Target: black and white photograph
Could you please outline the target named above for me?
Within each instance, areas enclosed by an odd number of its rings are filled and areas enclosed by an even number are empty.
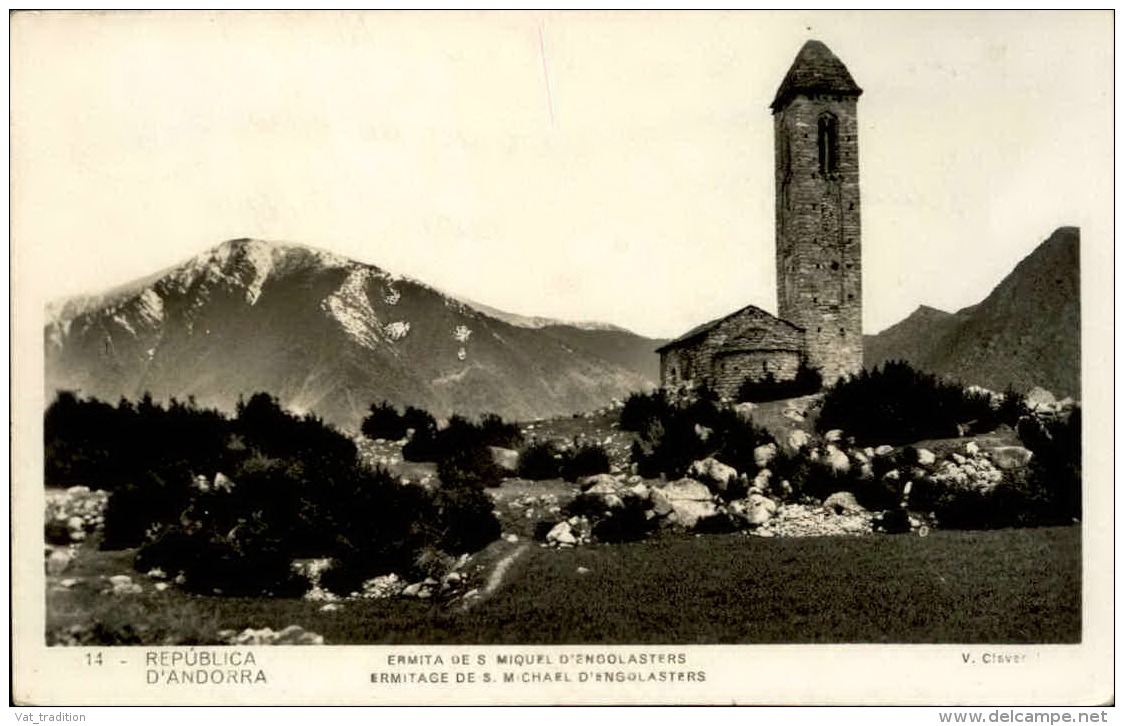
[[[1112,11],[19,11],[9,15],[13,702],[26,705],[441,704],[1100,705],[1113,702],[1113,420],[1114,68]]]

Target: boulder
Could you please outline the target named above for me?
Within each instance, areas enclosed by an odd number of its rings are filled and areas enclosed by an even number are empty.
[[[734,410],[741,419],[747,421],[752,418],[752,412],[757,408],[756,404],[749,402],[742,402],[744,403],[739,403],[734,406]]]
[[[690,478],[684,478],[668,483],[652,491],[660,491],[670,502],[681,501],[711,501],[711,493],[705,485]]]
[[[235,482],[221,472],[217,472],[213,481],[213,488],[217,491],[222,491],[229,492],[234,490]]]
[[[828,431],[824,435],[824,441],[830,443],[837,443],[841,441],[843,437],[843,431],[840,429],[833,429]]]
[[[581,488],[583,492],[588,491],[597,486],[604,485],[609,488],[602,491],[611,491],[615,492],[619,486],[618,480],[610,474],[601,473],[586,477],[581,481]]]
[[[826,457],[828,466],[835,472],[840,473],[845,473],[849,471],[851,467],[851,463],[846,453],[833,445],[829,444],[826,448]]]
[[[756,475],[750,488],[755,491],[762,492],[768,491],[773,473],[768,469],[761,469]]]
[[[612,483],[601,481],[588,488],[583,492],[587,495],[604,497],[610,495],[617,495],[620,486],[615,482]]]
[[[277,645],[324,645],[324,640],[323,636],[310,631],[305,630],[299,626],[295,625],[290,625],[278,632],[272,642]]]
[[[796,423],[803,423],[805,419],[804,413],[792,408],[786,408],[782,415],[786,418]]]
[[[810,440],[810,437],[808,433],[800,429],[795,429],[789,432],[787,441],[790,449],[794,451],[799,451],[809,444]]]
[[[57,575],[62,573],[71,565],[72,557],[67,549],[53,549],[46,558],[46,571],[48,575]]]
[[[1033,452],[1021,446],[1003,446],[991,449],[990,453],[992,461],[999,469],[1006,470],[1010,470],[1022,468],[1028,465],[1033,457]]]
[[[660,488],[652,488],[649,493],[649,497],[652,503],[652,510],[656,516],[662,517],[670,514],[672,510],[672,506],[670,501]]]
[[[837,514],[862,513],[866,511],[858,502],[854,494],[846,491],[840,491],[829,496],[824,502],[824,507]]]
[[[629,487],[625,491],[626,494],[641,500],[645,500],[649,499],[650,493],[649,487],[642,483],[636,483]]]
[[[737,481],[738,473],[734,468],[724,464],[711,457],[692,463],[688,470],[688,476],[706,484],[711,489],[717,492],[724,492]]]
[[[759,469],[763,469],[767,468],[777,455],[778,449],[775,443],[769,443],[754,448],[753,454],[755,464]]]
[[[1055,407],[1057,403],[1056,397],[1049,391],[1041,387],[1035,386],[1026,394],[1025,399],[1027,406],[1032,409],[1042,409]]]
[[[889,455],[893,453],[894,449],[891,445],[880,445],[874,448],[874,455],[880,457]]]
[[[700,519],[712,516],[719,512],[709,489],[704,484],[689,478],[685,478],[651,489],[650,497],[656,514],[660,516],[666,514],[668,521],[687,529],[693,529]]]
[[[917,451],[917,457],[918,463],[922,466],[930,466],[934,464],[936,460],[935,454],[930,450],[923,448],[919,448]]]
[[[519,467],[519,455],[518,451],[512,449],[493,446],[489,447],[491,453],[493,462],[501,469],[509,473],[514,473],[518,471]]]
[[[577,540],[573,533],[569,522],[565,521],[559,523],[552,528],[546,536],[546,541],[551,544],[561,545],[565,544],[570,545],[576,544]]]
[[[601,500],[602,505],[608,510],[624,508],[623,499],[618,495],[614,493],[602,495]]]
[[[975,441],[970,441],[965,444],[965,453],[969,456],[973,457],[978,456],[980,451],[979,446]]]
[[[707,500],[703,501],[697,500],[671,500],[672,511],[668,518],[672,522],[686,529],[693,529],[700,520],[716,515],[718,511],[717,505],[713,501]]]
[[[758,494],[751,494],[744,502],[744,513],[742,516],[749,525],[758,526],[767,522],[776,514],[777,508],[776,502],[769,498]]]

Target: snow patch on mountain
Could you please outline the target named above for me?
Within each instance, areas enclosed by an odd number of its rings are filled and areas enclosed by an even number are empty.
[[[337,321],[350,337],[362,346],[373,349],[378,345],[383,330],[372,307],[366,291],[367,284],[376,273],[371,268],[359,266],[351,269],[341,286],[321,302],[321,308]]]
[[[151,288],[146,288],[137,299],[137,313],[141,321],[150,326],[155,326],[161,323],[164,318],[164,301],[158,293]]]
[[[390,340],[397,341],[405,337],[410,332],[410,323],[406,321],[395,321],[384,326],[384,333]]]

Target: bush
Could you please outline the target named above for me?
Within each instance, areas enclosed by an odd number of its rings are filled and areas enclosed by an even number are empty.
[[[501,524],[494,512],[495,504],[489,495],[477,488],[441,486],[433,495],[432,506],[434,514],[433,519],[439,535],[434,540],[444,551],[457,554],[477,551],[500,536]]]
[[[624,431],[643,432],[651,422],[663,419],[673,407],[665,391],[661,389],[648,394],[640,393],[630,394],[624,402],[619,417],[619,428]]]
[[[684,411],[676,409],[661,420],[651,421],[631,448],[631,458],[637,465],[638,473],[645,478],[652,478],[663,475],[669,478],[681,478],[692,462],[705,457],[709,449],[689,415]]]
[[[449,486],[473,488],[496,487],[500,485],[505,475],[503,470],[497,465],[489,448],[481,442],[469,440],[457,446],[441,452],[437,467],[437,475],[443,485]]]
[[[562,470],[565,463],[565,453],[552,442],[534,440],[520,451],[518,475],[523,478],[533,480],[542,480],[562,478]]]
[[[191,398],[186,404],[172,398],[167,408],[155,403],[147,393],[137,405],[122,399],[116,407],[95,399],[79,399],[73,392],[61,391],[47,409],[44,420],[45,478],[47,486],[66,487],[84,485],[94,489],[113,491],[136,483],[152,471],[178,467],[193,470],[219,469],[229,457],[228,440],[231,434],[229,422],[217,411],[198,409]]]
[[[438,460],[438,432],[436,420],[428,413],[420,409],[408,408],[403,418],[413,432],[402,451],[403,458],[408,461],[419,462],[430,462]]]
[[[901,484],[883,480],[877,474],[872,478],[863,478],[856,465],[846,472],[836,472],[825,461],[813,461],[803,452],[789,454],[781,450],[770,467],[774,475],[773,481],[775,490],[781,480],[787,480],[791,488],[789,492],[776,492],[789,502],[799,502],[809,499],[822,501],[836,492],[847,491],[853,494],[860,505],[871,511],[879,511],[898,507],[902,498]]]
[[[570,451],[563,457],[562,466],[562,477],[568,481],[573,482],[582,477],[609,472],[611,465],[610,457],[603,446],[596,444],[583,444]]]
[[[400,440],[406,436],[407,426],[403,417],[394,406],[385,401],[378,404],[372,404],[368,416],[363,419],[361,426],[361,434],[370,439],[377,439]]]
[[[603,499],[599,496],[586,493],[577,496],[566,507],[567,516],[585,517],[593,522],[592,535],[602,542],[615,542],[636,541],[645,538],[657,525],[658,519],[647,515],[652,506],[650,500],[641,498],[631,494],[625,494],[621,497],[623,505],[606,512]]]
[[[631,457],[643,477],[654,477],[663,474],[670,478],[683,477],[692,462],[712,456],[743,473],[756,470],[753,455],[754,448],[774,441],[771,435],[765,430],[742,418],[733,410],[718,405],[708,398],[698,398],[679,405],[671,404],[650,421],[631,448]]]
[[[777,381],[771,371],[767,373],[763,380],[746,379],[738,389],[737,400],[743,402],[764,402],[784,399],[813,394],[820,391],[823,384],[819,370],[810,366],[802,360],[794,379],[781,381]]]
[[[911,508],[935,513],[939,526],[950,529],[987,529],[1068,524],[1081,517],[1081,491],[1080,412],[1078,408],[1067,418],[1041,420],[1032,416],[1021,418],[1018,428],[1023,442],[1034,454],[1027,470],[1007,472],[1003,480],[990,489],[970,486],[956,486],[949,482],[923,478],[916,480],[910,499]]]
[[[988,395],[969,393],[959,386],[940,381],[933,375],[919,372],[904,362],[894,361],[839,382],[827,391],[817,425],[820,431],[843,429],[861,445],[902,444],[932,438],[948,438],[958,436],[961,430],[958,424],[994,420],[995,416]]]
[[[498,415],[489,413],[482,416],[478,426],[482,440],[486,445],[505,448],[516,448],[522,444],[523,438],[518,425],[513,423],[507,423]]]

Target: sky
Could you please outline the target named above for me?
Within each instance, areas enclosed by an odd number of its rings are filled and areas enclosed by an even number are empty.
[[[951,311],[976,303],[1059,225],[1080,225],[1085,249],[1111,250],[1113,216],[1113,73],[1111,12],[792,12],[604,13],[534,11],[507,13],[210,13],[200,12],[20,13],[11,18],[11,274],[33,281],[19,302],[34,304],[110,288],[176,264],[230,238],[249,237],[317,246],[414,278],[452,294],[520,314],[615,323],[648,336],[669,337],[751,303],[775,312],[773,126],[768,104],[800,47],[810,37],[827,43],[865,91],[858,103],[862,217],[864,331],[877,333],[923,303]]]

